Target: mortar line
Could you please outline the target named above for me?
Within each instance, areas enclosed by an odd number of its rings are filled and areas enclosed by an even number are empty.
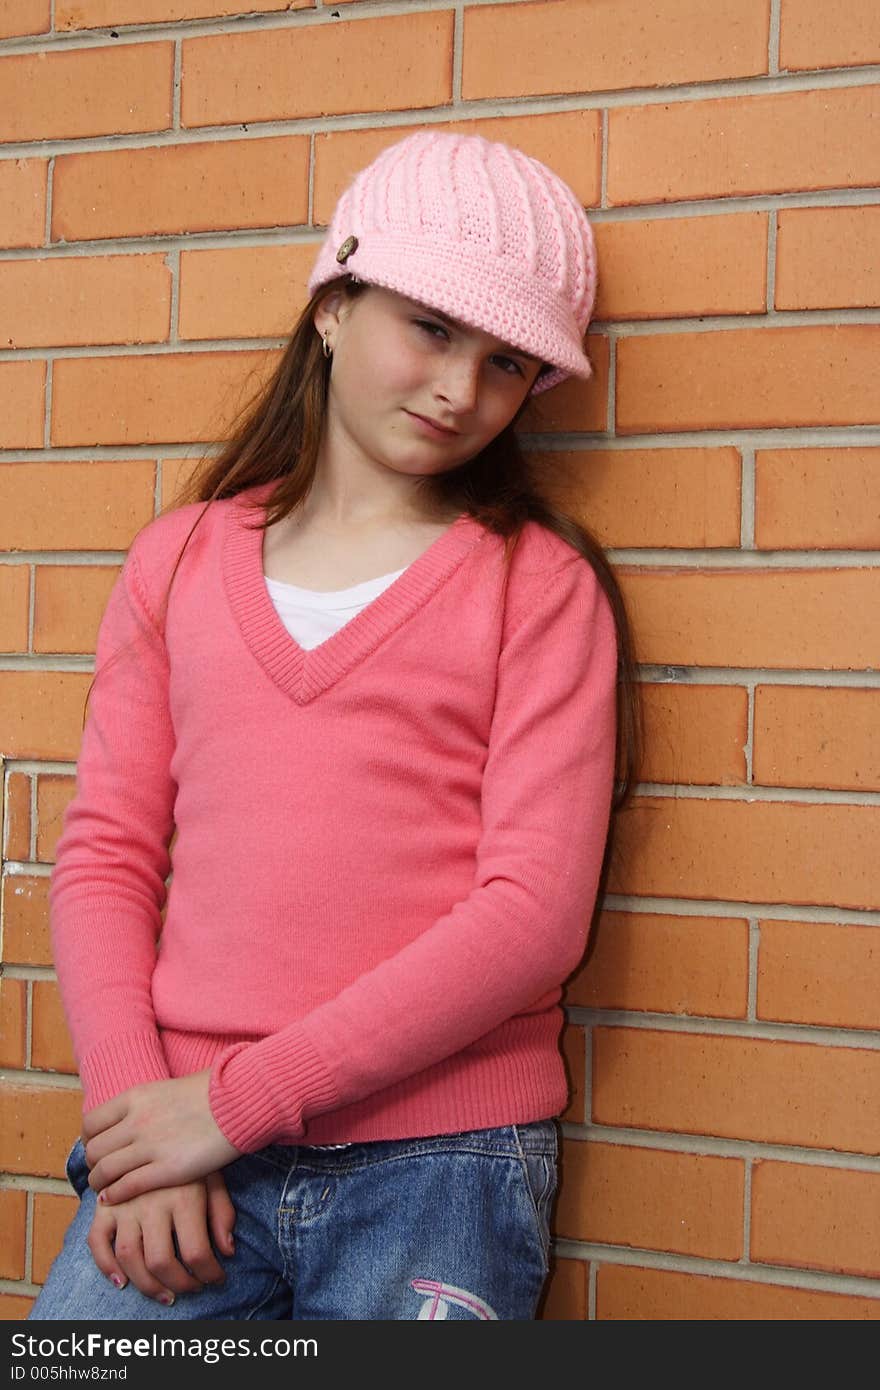
[[[598,1263],[590,1259],[587,1263],[587,1320],[597,1320],[596,1308]]]
[[[560,1257],[596,1261],[601,1265],[610,1264],[627,1266],[636,1269],[653,1269],[670,1272],[727,1278],[732,1280],[854,1296],[880,1297],[880,1280],[769,1264],[740,1264],[707,1257],[663,1253],[639,1247],[621,1247],[559,1238],[556,1252]]]
[[[184,44],[179,36],[174,41],[174,72],[171,79],[171,131],[181,131],[181,103],[182,83],[184,81]]]
[[[454,7],[451,97],[451,103],[454,108],[462,105],[463,44],[464,40],[463,30],[464,24],[463,5],[460,0]]]
[[[54,258],[157,250],[160,245],[179,245],[191,249],[211,249],[228,246],[257,247],[267,245],[317,244],[320,238],[317,228],[308,223],[274,226],[150,233],[102,237],[84,237],[52,242],[50,224],[46,232],[47,246],[0,248],[3,260],[34,259],[50,255]],[[831,188],[813,192],[801,191],[677,200],[668,204],[647,202],[607,208],[595,207],[590,210],[590,221],[612,223],[631,221],[678,220],[696,217],[726,217],[742,212],[819,209],[823,211],[880,206],[876,190],[872,188]],[[10,146],[0,146],[0,161],[22,156],[4,155]],[[319,129],[303,133],[313,136],[324,133]],[[742,316],[753,323],[756,315]],[[48,159],[54,165],[55,154]],[[105,144],[99,152],[107,152]]]
[[[747,785],[755,786],[753,758],[754,754],[754,722],[756,699],[756,681],[751,679],[745,682],[746,698],[746,711],[747,721],[746,740],[744,749],[745,765],[745,780]]]
[[[779,61],[780,21],[780,0],[771,0],[770,6],[768,44],[768,74],[777,76],[780,72]]]
[[[821,1024],[779,1022],[770,1020],[725,1019],[702,1015],[665,1014],[652,1011],[638,1012],[631,1010],[595,1009],[582,1006],[567,1006],[566,1011],[572,1024],[591,1025],[616,1030],[651,1031],[703,1037],[708,1036],[759,1042],[785,1042],[798,1045],[880,1052],[880,1031],[861,1028],[837,1029]]]
[[[592,1095],[593,1089],[592,1078],[593,1064],[592,1029],[589,1025],[583,1028],[584,1042],[584,1104],[583,1108],[584,1124],[588,1126],[592,1123]]]
[[[740,545],[742,549],[755,550],[755,447],[745,443],[740,449],[740,496],[741,518]]]
[[[746,1157],[744,1164],[743,1210],[743,1252],[739,1263],[746,1266],[750,1260],[751,1199],[753,1166],[754,1160],[750,1157]]]
[[[388,128],[448,122],[451,118],[480,120],[497,117],[568,113],[634,106],[643,109],[653,106],[760,96],[850,90],[876,85],[880,79],[880,65],[814,71],[783,76],[710,81],[706,83],[569,93],[498,98],[473,98],[456,108],[450,101],[417,110],[407,109],[284,116],[263,120],[234,120],[224,125],[184,126],[181,130],[128,132],[124,135],[36,138],[32,140],[9,142],[4,146],[7,157],[46,152],[45,146],[65,152],[107,151],[107,139],[113,139],[112,149],[127,149],[185,142],[218,142],[242,138],[242,125],[246,123],[256,137],[303,134],[313,130],[326,131]]]
[[[758,968],[760,941],[760,925],[757,918],[751,918],[748,925],[748,973],[747,996],[747,1020],[758,1024],[757,1013]]]
[[[767,276],[765,306],[765,314],[776,320],[780,313],[775,304],[776,294],[776,282],[778,251],[778,205],[768,209],[767,230]]]

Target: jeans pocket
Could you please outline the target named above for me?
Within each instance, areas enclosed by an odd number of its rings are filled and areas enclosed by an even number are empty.
[[[521,1164],[535,1220],[543,1254],[545,1269],[549,1268],[549,1261],[551,1241],[550,1224],[551,1210],[557,1187],[557,1161],[554,1153],[526,1150],[521,1151]]]
[[[78,1196],[82,1196],[88,1184],[89,1170],[85,1155],[85,1147],[82,1139],[78,1137],[68,1155],[65,1164],[65,1172],[68,1180]]]

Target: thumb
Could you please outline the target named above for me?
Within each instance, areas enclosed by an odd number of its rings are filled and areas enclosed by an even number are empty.
[[[207,1176],[205,1180],[207,1196],[208,1222],[211,1237],[218,1251],[229,1256],[234,1253],[234,1242],[232,1233],[236,1218],[235,1208],[229,1196],[223,1176],[219,1171]]]

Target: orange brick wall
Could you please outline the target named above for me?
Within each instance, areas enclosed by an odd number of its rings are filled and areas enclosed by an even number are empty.
[[[564,1046],[571,1076],[546,1319],[876,1319],[880,1310],[880,786],[877,655],[880,602],[880,268],[880,24],[875,0],[628,0],[390,0],[247,0],[0,0],[0,711],[3,979],[0,1007],[0,1308],[13,1320],[27,1313],[73,1210],[63,1162],[78,1128],[80,1092],[52,971],[46,893],[57,835],[70,797],[97,624],[120,561],[135,532],[173,498],[178,480],[272,363],[305,295],[306,274],[338,193],[353,172],[412,126],[440,123],[507,139],[557,168],[593,215],[600,258],[600,293],[589,345],[596,375],[537,399],[526,423],[549,485],[607,545],[632,609],[649,741],[635,804],[623,816],[594,955],[568,986]]]

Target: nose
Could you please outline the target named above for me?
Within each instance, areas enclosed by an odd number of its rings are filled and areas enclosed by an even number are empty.
[[[438,398],[446,402],[451,409],[462,414],[475,410],[478,396],[480,365],[479,359],[469,353],[446,353],[436,384],[435,391]]]

